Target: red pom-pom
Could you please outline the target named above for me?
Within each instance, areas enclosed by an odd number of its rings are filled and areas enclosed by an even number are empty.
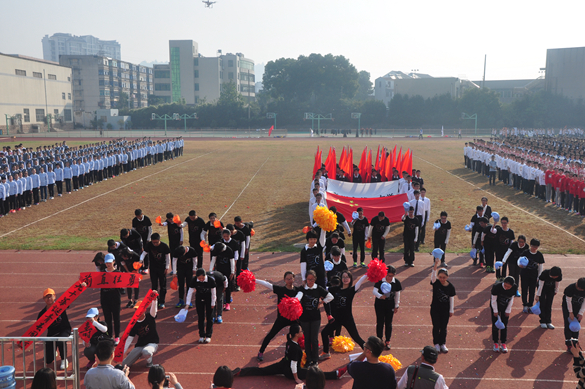
[[[178,288],[178,277],[175,276],[172,280],[170,284],[170,288],[173,290],[177,290]]]
[[[387,274],[387,269],[385,264],[377,259],[372,259],[368,265],[367,277],[371,282],[375,283],[385,278]]]
[[[305,235],[307,233],[312,229],[308,226],[305,226],[302,231]]]
[[[371,249],[372,247],[372,243],[371,239],[368,239],[365,244],[366,248]]]
[[[245,270],[241,272],[241,273],[237,278],[237,285],[245,292],[243,293],[248,293],[253,291],[255,290],[255,286],[256,280],[254,275],[249,270]]]
[[[302,306],[299,300],[295,298],[287,297],[289,296],[284,296],[280,303],[278,305],[278,309],[281,316],[291,321],[295,321],[299,319],[302,314],[303,310]]]
[[[303,334],[298,340],[298,344],[301,348],[302,349],[306,348],[305,347],[305,338]]]

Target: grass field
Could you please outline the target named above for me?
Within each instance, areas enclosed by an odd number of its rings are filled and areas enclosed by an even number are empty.
[[[296,251],[293,245],[303,241],[302,227],[308,223],[308,199],[314,154],[318,144],[327,151],[330,145],[339,148],[349,144],[358,156],[366,144],[375,150],[380,142],[391,149],[395,144],[414,151],[413,165],[422,171],[428,196],[432,202],[432,220],[436,219],[442,210],[447,211],[454,229],[447,251],[463,252],[469,250],[469,234],[462,229],[470,220],[482,196],[487,196],[492,209],[509,218],[511,227],[516,233],[541,239],[543,252],[585,254],[585,227],[580,216],[570,216],[564,212],[502,186],[489,187],[486,179],[463,167],[462,151],[464,140],[447,139],[377,138],[362,139],[350,138],[309,138],[303,139],[196,140],[185,142],[184,157],[136,171],[5,217],[0,221],[0,249],[40,249],[105,250],[107,238],[118,238],[120,228],[129,227],[135,208],[141,208],[151,219],[169,212],[178,213],[183,220],[192,208],[205,220],[209,212],[216,212],[225,223],[232,222],[234,216],[239,215],[246,221],[254,220],[256,233],[252,245],[254,251]],[[387,246],[388,251],[401,251],[401,222],[392,227]],[[423,252],[432,250],[432,231],[427,229],[427,246],[420,247]],[[56,141],[23,141],[28,146],[50,144]],[[166,228],[155,226],[153,230],[166,238]],[[67,144],[83,144],[88,142],[73,140]]]

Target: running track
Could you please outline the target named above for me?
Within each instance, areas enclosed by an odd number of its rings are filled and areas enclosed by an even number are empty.
[[[450,388],[499,388],[505,383],[513,387],[551,389],[574,388],[576,382],[572,370],[572,357],[564,352],[561,305],[562,289],[581,275],[581,257],[545,255],[546,267],[557,265],[563,267],[564,279],[554,304],[553,323],[558,327],[554,330],[540,330],[537,316],[522,314],[520,301],[516,298],[509,324],[508,354],[497,354],[492,351],[491,332],[488,303],[490,289],[495,275],[482,273],[477,267],[470,266],[467,258],[450,254],[446,259],[452,266],[450,280],[457,289],[455,313],[450,322],[447,345],[451,352],[440,356],[436,368],[445,377]],[[161,345],[153,360],[175,374],[186,389],[208,389],[213,373],[218,366],[225,364],[231,368],[257,365],[255,357],[262,339],[275,319],[275,295],[260,286],[251,294],[235,293],[231,312],[224,312],[224,324],[215,326],[211,345],[199,345],[195,313],[192,309],[185,323],[176,323],[172,317],[179,311],[173,307],[177,300],[174,290],[167,294],[168,308],[160,311],[157,322]],[[77,278],[80,272],[94,270],[91,261],[95,252],[80,252],[0,251],[0,261],[3,270],[0,277],[0,335],[5,336],[20,336],[31,325],[44,305],[40,296],[45,288],[52,287],[59,297]],[[432,342],[429,312],[430,296],[429,280],[431,255],[418,253],[414,268],[399,268],[397,277],[404,286],[400,311],[395,317],[391,353],[406,366],[416,361],[423,346]],[[274,253],[252,253],[250,266],[257,278],[278,282],[285,270],[299,271],[298,254]],[[354,301],[354,315],[362,338],[375,334],[375,321],[371,283],[366,283]],[[81,325],[88,307],[99,306],[99,292],[89,288],[67,311],[73,327]],[[234,389],[257,388],[294,387],[293,382],[281,377],[235,378]],[[277,361],[283,356],[285,338],[284,331],[268,346],[262,366]],[[147,388],[147,371],[143,359],[132,367],[131,378],[137,388]],[[333,354],[332,359],[320,364],[323,370],[332,370],[348,362],[347,354]],[[352,388],[352,379],[346,375],[339,381],[327,381],[327,388]],[[128,321],[133,310],[122,308],[122,331]],[[400,254],[388,255],[387,262],[398,266],[402,264]],[[146,277],[141,283],[141,298],[151,284]],[[365,273],[365,269],[354,269],[354,280]],[[42,362],[42,352],[37,352],[37,369]],[[32,373],[32,361],[26,369]],[[82,356],[80,364],[85,365],[86,359]]]

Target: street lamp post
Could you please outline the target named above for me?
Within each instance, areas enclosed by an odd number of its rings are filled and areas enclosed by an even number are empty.
[[[358,128],[356,132],[356,137],[359,137],[359,132],[361,128],[361,113],[351,113],[351,118],[353,119],[357,119],[358,121]]]
[[[9,135],[9,119],[13,119],[11,118],[13,117],[7,114],[5,114],[6,118],[6,135]]]

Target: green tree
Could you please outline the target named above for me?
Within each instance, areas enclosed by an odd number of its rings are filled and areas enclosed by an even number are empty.
[[[477,118],[478,128],[486,128],[501,127],[503,124],[503,110],[497,93],[486,88],[475,88],[466,90],[459,102],[460,111],[470,115],[477,114]],[[469,123],[464,124],[469,128]]]
[[[370,80],[370,73],[362,70],[358,75],[358,89],[355,98],[359,100],[365,100],[369,99],[373,91],[373,84]]]
[[[129,106],[129,98],[128,94],[124,92],[120,92],[119,98],[117,103],[116,106],[119,109],[127,109]]]

